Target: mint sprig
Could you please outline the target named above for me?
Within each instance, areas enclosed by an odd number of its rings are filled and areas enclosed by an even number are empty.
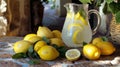
[[[79,0],[80,2],[85,4],[90,3],[91,5],[91,0]]]
[[[120,11],[115,14],[117,24],[118,23],[120,23]]]

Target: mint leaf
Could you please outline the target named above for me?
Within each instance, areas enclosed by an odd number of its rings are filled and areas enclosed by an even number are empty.
[[[30,46],[28,50],[29,53],[33,53],[34,51],[33,46]]]
[[[102,2],[103,4],[104,0],[96,0],[96,7],[99,7],[101,4]]]
[[[41,63],[39,59],[38,60],[34,59],[35,60],[31,60],[27,62],[32,65],[36,64],[40,64]]]
[[[115,0],[104,0],[109,4]]]
[[[81,3],[86,4],[91,3],[91,0],[79,0]]]
[[[87,45],[87,43],[85,42],[83,42],[83,46]]]
[[[101,37],[103,41],[108,41],[108,38],[106,36],[102,36],[104,37]]]
[[[26,58],[27,58],[27,57],[26,53],[17,53],[13,55],[12,58],[15,59]]]
[[[108,4],[109,3],[105,3],[103,10],[103,13],[106,14],[110,13],[110,8]]]
[[[116,23],[120,23],[120,11],[118,12],[117,12],[115,16],[116,20]]]
[[[42,37],[43,42],[44,40],[49,46],[50,42],[50,38],[49,40],[47,37]]]
[[[115,14],[120,11],[120,3],[117,3],[113,2],[109,4],[110,9],[113,14]]]

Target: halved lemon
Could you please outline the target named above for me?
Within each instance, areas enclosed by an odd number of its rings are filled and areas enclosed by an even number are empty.
[[[68,60],[73,61],[74,61],[79,59],[81,55],[81,52],[77,49],[70,49],[66,51],[65,55]]]
[[[78,44],[82,43],[84,39],[83,36],[82,31],[78,29],[76,29],[73,34],[72,37],[72,39],[73,43]]]

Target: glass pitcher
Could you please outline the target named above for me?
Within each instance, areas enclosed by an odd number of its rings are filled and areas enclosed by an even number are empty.
[[[81,47],[83,46],[83,42],[89,43],[90,41],[91,43],[92,37],[95,33],[96,33],[98,28],[100,25],[101,20],[100,17],[99,13],[95,10],[92,10],[94,9],[88,11],[88,4],[80,4],[68,3],[64,5],[65,9],[66,7],[67,13],[64,25],[62,31],[62,38],[65,44],[69,47]],[[89,22],[89,16],[92,12],[93,13],[97,15],[98,20],[96,28],[95,27],[93,31],[91,28]]]

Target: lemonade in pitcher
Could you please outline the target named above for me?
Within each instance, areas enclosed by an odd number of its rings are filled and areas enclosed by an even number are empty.
[[[62,31],[62,38],[65,44],[69,47],[82,47],[83,46],[83,42],[89,43],[92,39],[93,32],[92,32],[88,19],[88,15],[87,11],[88,5],[87,4],[85,5],[80,5],[71,3],[67,3],[65,6],[67,10],[67,14],[66,18]]]

